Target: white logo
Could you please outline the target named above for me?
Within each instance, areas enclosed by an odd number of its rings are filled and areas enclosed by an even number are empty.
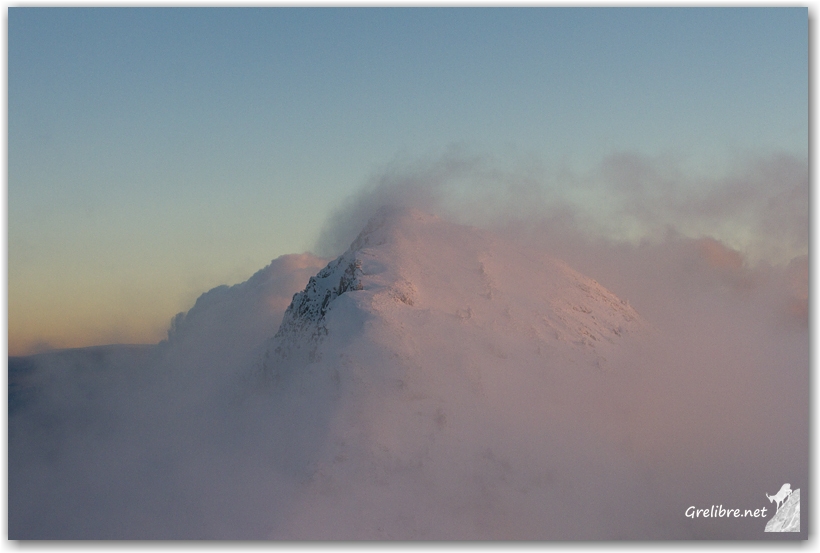
[[[770,502],[776,503],[777,509],[774,515],[767,523],[765,527],[765,532],[800,532],[800,489],[792,490],[789,483],[785,483],[775,495],[766,495]]]
[[[766,493],[766,497],[772,502],[775,502],[777,506],[777,511],[779,511],[783,503],[792,493],[789,483],[785,483],[775,495],[771,496]]]

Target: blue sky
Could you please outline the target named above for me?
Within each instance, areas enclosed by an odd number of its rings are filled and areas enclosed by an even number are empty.
[[[8,146],[9,350],[16,354],[36,348],[160,340],[173,314],[189,308],[198,294],[218,284],[241,282],[276,256],[312,249],[329,214],[389,162],[439,156],[453,145],[500,160],[537,159],[547,167],[563,167],[582,175],[592,172],[611,156],[627,153],[645,159],[672,159],[676,168],[697,176],[692,182],[725,178],[744,160],[783,155],[808,163],[808,12],[806,8],[558,9],[72,9],[8,8]],[[604,209],[608,196],[601,192],[588,200]]]

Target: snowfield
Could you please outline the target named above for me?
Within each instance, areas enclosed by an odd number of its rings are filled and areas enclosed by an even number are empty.
[[[770,486],[764,478],[800,480],[782,472],[807,470],[807,444],[793,439],[808,427],[807,398],[794,396],[795,384],[807,380],[808,338],[802,327],[779,335],[770,349],[766,320],[708,332],[718,349],[704,352],[681,328],[670,338],[618,296],[549,254],[484,229],[458,225],[416,210],[382,208],[343,255],[330,262],[307,254],[280,258],[241,285],[211,289],[187,314],[176,317],[166,341],[126,363],[64,365],[59,354],[10,361],[9,538],[201,539],[478,540],[666,539],[757,536],[753,521],[720,526],[684,517],[686,505],[716,502],[754,508]],[[758,347],[741,367],[719,356],[721,338],[728,352]],[[770,361],[791,348],[800,352],[798,359],[774,370]],[[794,405],[763,403],[792,396]],[[726,317],[744,311],[740,301]]]

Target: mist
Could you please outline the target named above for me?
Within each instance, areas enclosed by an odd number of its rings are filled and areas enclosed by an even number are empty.
[[[542,225],[549,222],[552,230],[616,244],[663,243],[670,235],[692,238],[711,237],[740,252],[748,263],[783,264],[808,252],[809,219],[808,212],[808,162],[786,154],[738,156],[727,168],[709,175],[687,169],[684,162],[668,157],[653,158],[630,153],[612,154],[588,170],[580,171],[561,163],[549,164],[535,157],[504,158],[473,153],[462,147],[452,146],[445,154],[433,159],[409,160],[398,158],[370,177],[361,189],[330,215],[314,249],[325,257],[338,255],[348,246],[371,216],[383,205],[410,207],[437,214],[461,223],[494,228],[511,224]]]
[[[627,432],[630,447],[642,448],[653,493],[667,493],[669,501],[698,505],[760,504],[760,489],[779,489],[779,479],[807,483],[809,442],[808,163],[785,155],[745,158],[721,178],[692,176],[668,159],[651,159],[632,154],[618,154],[609,157],[585,175],[562,169],[550,171],[532,159],[500,168],[494,159],[447,155],[426,166],[393,166],[373,180],[330,220],[316,249],[330,254],[350,238],[353,230],[382,204],[422,208],[449,219],[483,228],[514,242],[556,257],[595,279],[630,303],[654,328],[653,342],[633,356],[619,359],[621,369],[639,375],[640,389],[632,388],[636,381],[608,382],[607,396],[630,400]],[[692,523],[683,535],[716,538],[743,536],[756,522],[749,519],[731,524],[711,521]],[[671,528],[681,521],[667,520]]]
[[[453,150],[437,159],[389,164],[328,219],[313,254],[283,256],[242,284],[211,290],[171,323],[168,340],[148,350],[93,349],[10,359],[9,472],[9,538],[384,539],[737,539],[789,537],[762,533],[764,519],[711,520],[685,518],[686,507],[774,508],[765,498],[787,481],[808,499],[809,406],[808,261],[808,163],[784,156],[749,159],[722,177],[692,176],[671,161],[618,153],[584,174],[530,160],[505,161]],[[606,354],[606,370],[593,370],[600,360],[537,352],[514,306],[527,304],[525,266],[497,266],[495,275],[520,302],[491,321],[493,332],[432,320],[415,327],[412,319],[362,318],[352,300],[343,300],[331,312],[325,352],[341,352],[309,364],[290,363],[284,384],[272,386],[257,371],[290,301],[326,263],[343,252],[384,205],[434,214],[505,245],[499,252],[527,252],[521,259],[555,257],[609,289],[641,315],[642,331],[635,341]],[[809,501],[803,501],[800,537],[806,535]]]

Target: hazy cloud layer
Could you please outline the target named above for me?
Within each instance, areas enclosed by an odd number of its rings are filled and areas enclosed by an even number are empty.
[[[324,256],[338,255],[349,245],[364,223],[384,203],[417,208],[480,226],[513,222],[542,222],[546,219],[589,237],[619,241],[660,243],[670,234],[693,238],[712,237],[741,252],[749,261],[765,260],[774,263],[787,263],[795,256],[808,254],[808,162],[784,154],[737,160],[733,170],[716,178],[688,173],[672,160],[623,153],[611,155],[591,170],[583,173],[564,167],[547,167],[537,159],[524,159],[511,162],[467,153],[454,147],[447,154],[428,162],[396,162],[386,167],[333,214],[323,230],[316,249]]]
[[[10,360],[9,481],[9,531],[12,538],[58,537],[68,539],[107,539],[193,537],[238,539],[268,536],[271,522],[270,505],[292,479],[279,477],[270,460],[301,450],[274,433],[309,409],[311,405],[274,406],[272,412],[254,413],[252,407],[241,407],[249,389],[248,372],[266,339],[276,331],[290,298],[327,262],[309,254],[281,256],[239,285],[218,287],[202,295],[191,310],[174,318],[167,340],[158,346],[133,349],[87,348],[65,354],[60,352]],[[298,452],[287,458],[300,459]]]

